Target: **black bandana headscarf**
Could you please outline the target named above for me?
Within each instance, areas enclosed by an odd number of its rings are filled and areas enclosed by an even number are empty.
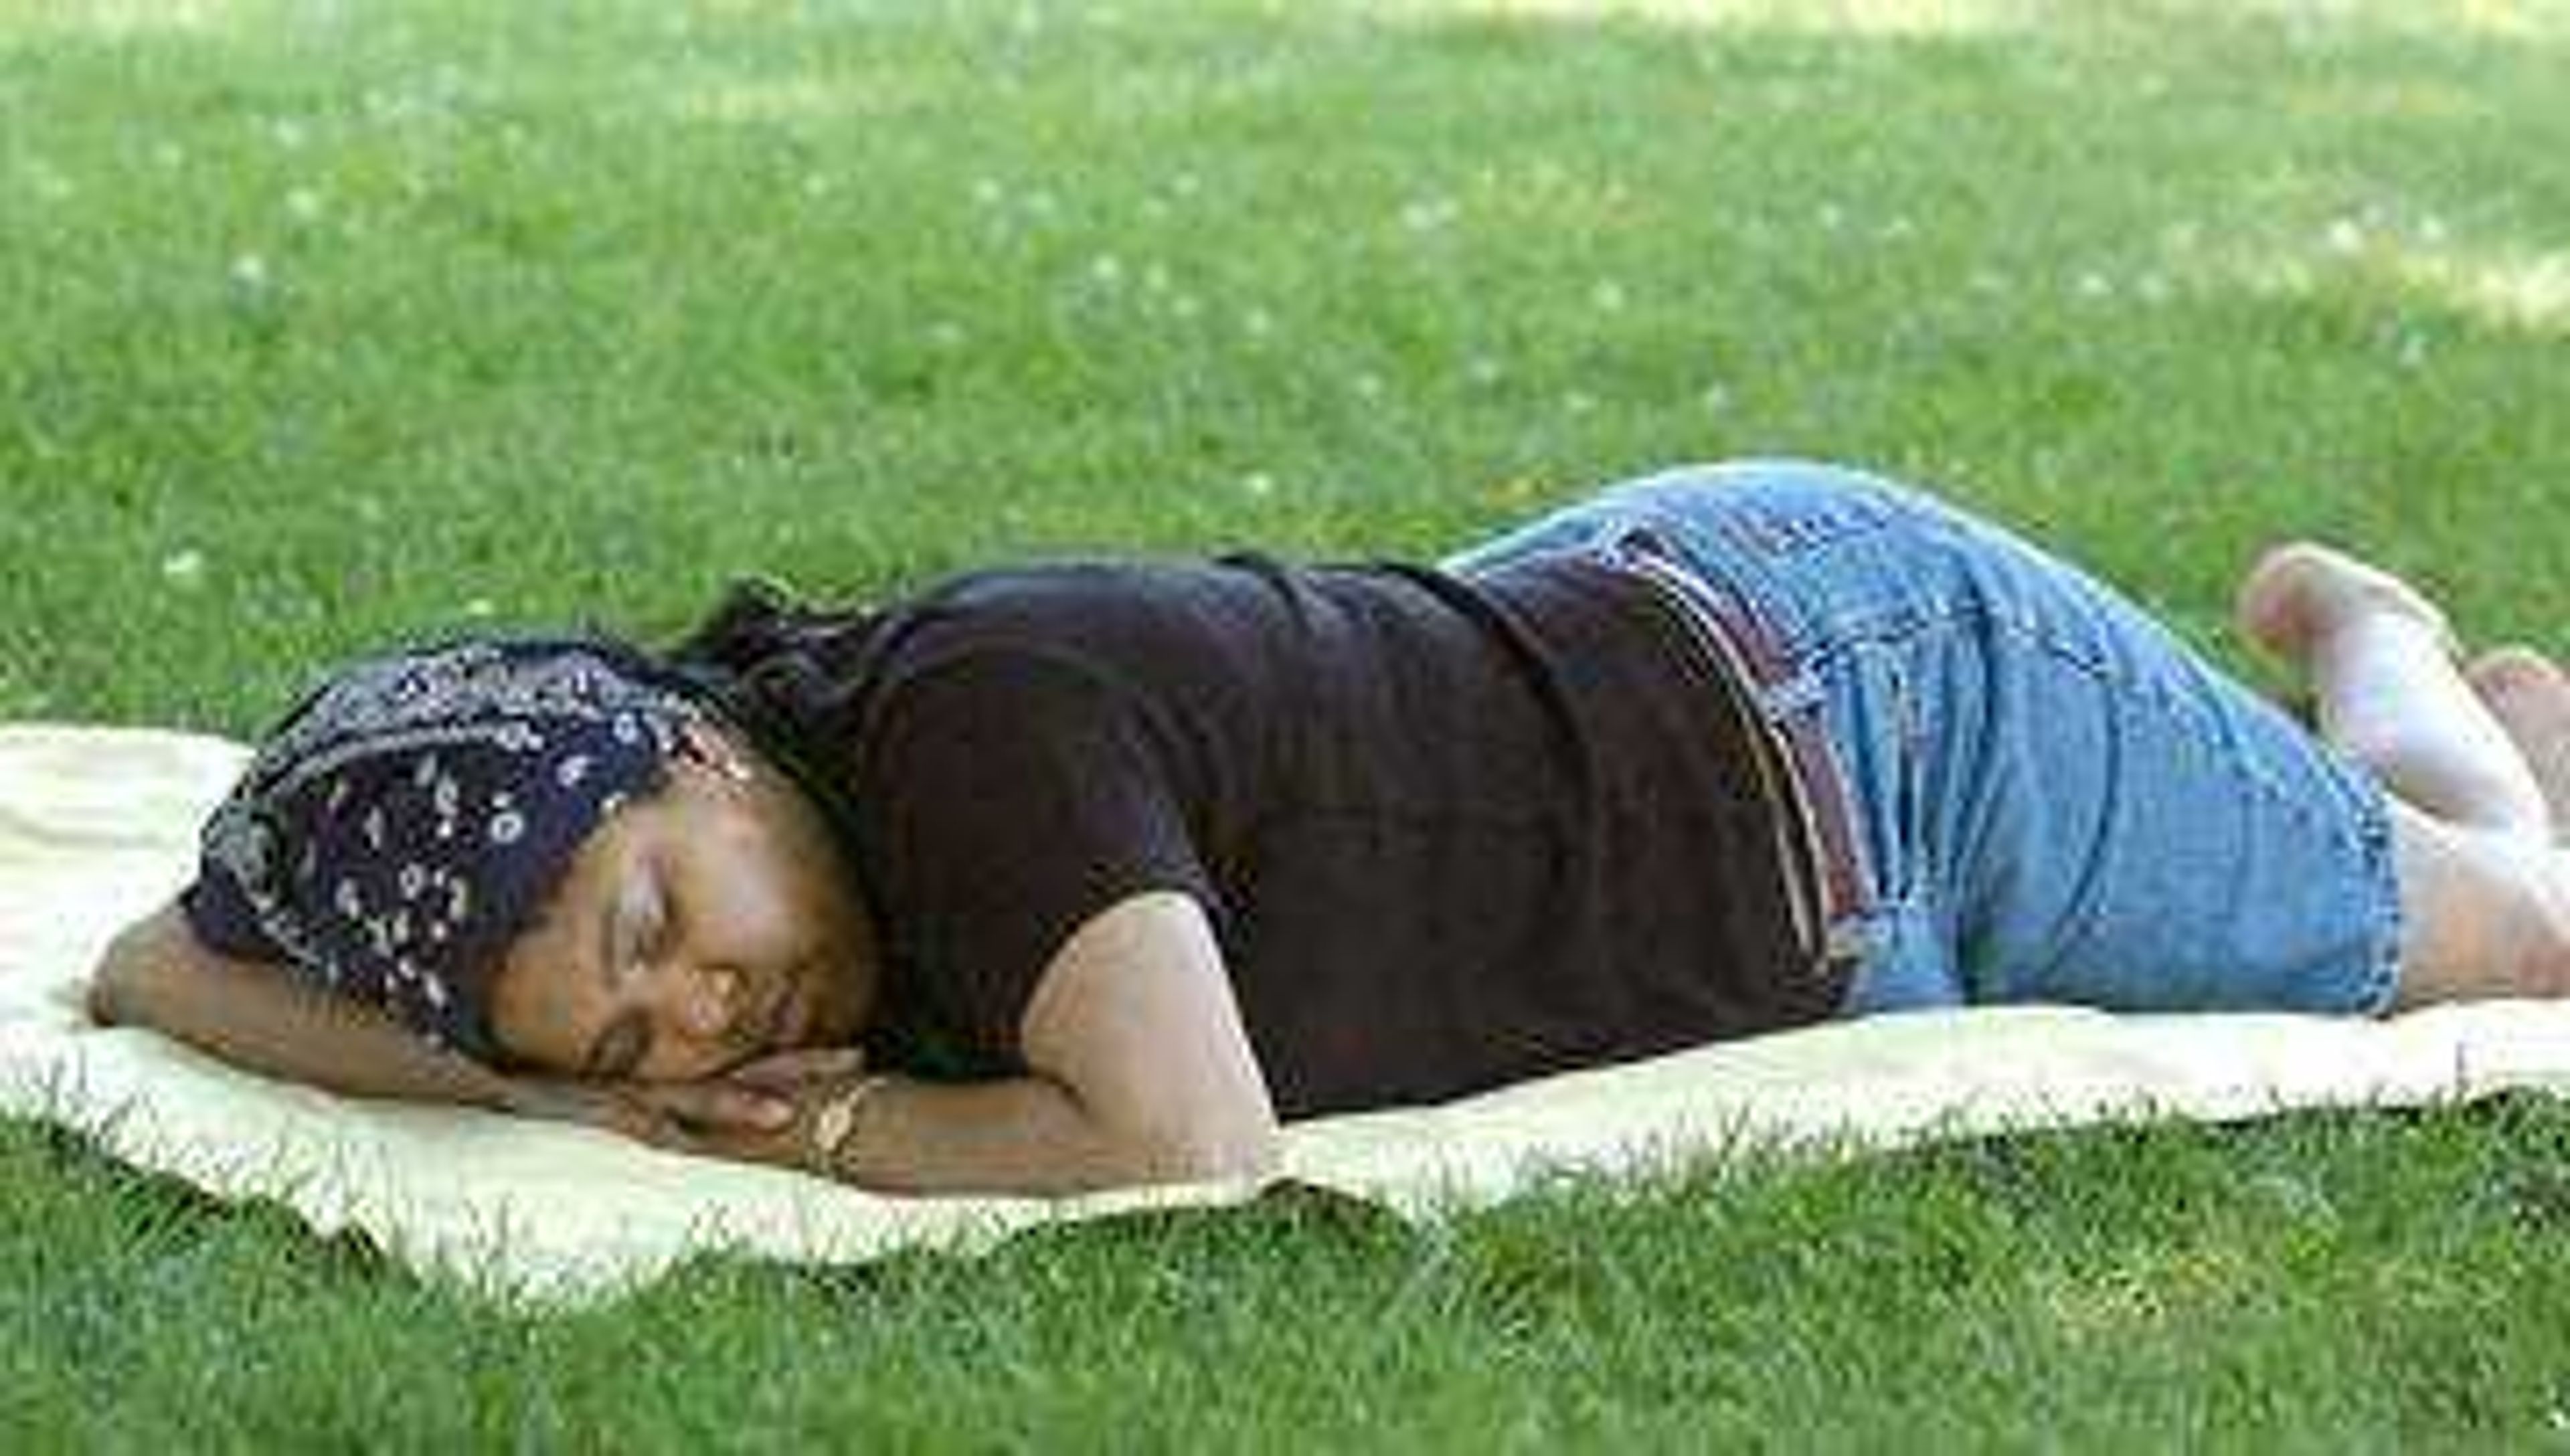
[[[489,987],[505,948],[552,891],[580,844],[624,803],[659,789],[683,725],[704,715],[647,656],[607,639],[533,638],[454,643],[405,651],[349,665],[298,705],[260,747],[236,788],[204,828],[200,876],[180,901],[193,929],[215,951],[280,963],[314,983],[381,1007],[431,1041],[489,1062],[497,1053],[488,1018]]]

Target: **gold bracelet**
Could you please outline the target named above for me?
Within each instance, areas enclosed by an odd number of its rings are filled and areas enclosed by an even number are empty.
[[[893,1078],[887,1072],[867,1074],[848,1089],[824,1104],[814,1116],[807,1146],[807,1164],[813,1171],[828,1174],[838,1172],[842,1151],[852,1142],[864,1103]]]

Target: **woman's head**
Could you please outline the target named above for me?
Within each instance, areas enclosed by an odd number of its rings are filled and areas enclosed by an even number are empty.
[[[723,1025],[670,988],[683,978],[731,997],[772,994],[822,967],[839,983],[799,997],[793,1022],[756,1031],[836,1033],[861,1009],[872,960],[855,895],[815,812],[641,653],[608,640],[549,638],[451,644],[381,657],[343,670],[286,718],[207,828],[203,871],[182,902],[196,930],[217,950],[280,961],[323,985],[380,1006],[433,1040],[487,1060],[517,1059],[577,1071],[593,1048],[566,1049],[593,1019],[646,1015],[616,1034],[667,1038],[634,1070],[677,1077],[716,1069],[713,1048],[746,1041],[738,1003]],[[618,994],[569,927],[631,912],[602,899],[666,891],[687,934],[660,955],[672,973],[636,978]],[[657,1026],[648,1015],[693,1018]]]
[[[661,1080],[700,1078],[768,1051],[848,1041],[862,1025],[873,999],[876,959],[871,927],[818,812],[786,779],[737,740],[706,723],[688,725],[662,788],[605,820],[575,854],[550,900],[507,949],[492,983],[490,1018],[498,1044],[519,1060],[563,1073]]]

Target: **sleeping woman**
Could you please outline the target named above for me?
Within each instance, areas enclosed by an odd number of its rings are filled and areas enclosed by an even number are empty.
[[[2532,649],[2503,649],[2464,669],[2438,608],[2393,576],[2308,543],[2270,550],[2240,590],[2242,629],[2306,677],[2317,709],[2306,731],[2095,580],[1993,526],[1887,480],[1821,465],[1762,462],[1680,469],[1615,487],[1437,564],[1297,565],[1266,557],[1024,566],[965,575],[878,610],[831,610],[744,585],[666,652],[596,635],[447,641],[346,666],[288,713],[207,825],[195,882],[113,942],[93,985],[100,1020],[153,1026],[247,1068],[358,1095],[444,1100],[595,1123],[666,1146],[800,1167],[873,1190],[1055,1192],[1259,1174],[1275,1164],[1280,1120],[1450,1098],[1504,1083],[1825,1020],[1942,1005],[2042,1001],[2136,1010],[2255,1008],[2365,1016],[2444,999],[2570,993],[2570,678]]]

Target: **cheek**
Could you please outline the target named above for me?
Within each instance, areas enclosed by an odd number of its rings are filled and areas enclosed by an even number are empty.
[[[560,958],[542,955],[540,947],[530,946],[518,951],[494,984],[491,1011],[493,1036],[505,1050],[524,1061],[556,1071],[576,1071],[594,1030],[587,1023],[592,1008],[584,1004],[567,976],[559,972]]]

